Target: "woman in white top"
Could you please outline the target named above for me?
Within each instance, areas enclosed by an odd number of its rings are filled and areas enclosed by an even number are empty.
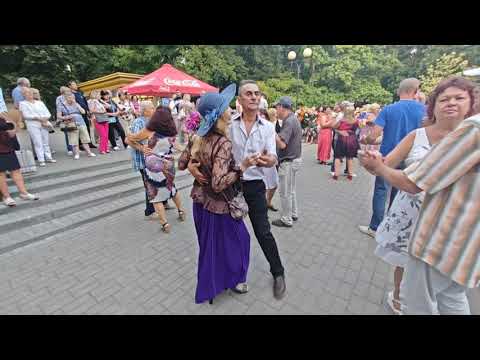
[[[92,115],[92,121],[99,136],[99,154],[104,155],[110,152],[108,149],[109,127],[109,118],[105,107],[100,101],[100,92],[97,90],[93,90],[90,95],[88,102],[89,109]]]
[[[20,102],[19,109],[25,121],[26,126],[35,148],[35,152],[39,162],[39,166],[45,166],[45,162],[54,163],[57,161],[53,159],[49,145],[49,120],[51,116],[50,112],[42,101],[34,99],[32,89],[25,87],[22,90],[22,94],[26,100]]]
[[[279,182],[277,167],[275,166],[269,168],[263,168],[264,176],[264,182],[266,187],[266,191],[267,207],[272,211],[276,212],[279,210],[272,205],[272,200],[278,186]],[[273,123],[276,129],[277,118],[276,111],[274,108],[266,110],[260,108],[260,115],[269,121]]]
[[[128,98],[126,92],[122,91],[118,92],[119,100],[117,104],[120,112],[118,118],[127,136],[130,131],[130,126],[132,122],[135,118],[135,111],[134,107],[132,103]]]
[[[453,80],[447,80],[437,86],[429,100],[427,127],[415,130],[405,137],[402,141],[385,159],[385,164],[392,168],[397,168],[404,160],[406,167],[419,161],[429,152],[432,146],[439,142],[453,130],[452,125],[468,117],[469,105],[474,103],[473,95],[468,92],[461,83],[457,83]],[[400,289],[403,276],[403,271],[409,257],[408,252],[409,239],[424,199],[424,192],[414,195],[399,190],[387,215],[383,220],[376,232],[376,238],[378,245],[374,253],[388,263],[395,266],[394,281],[395,289],[388,294],[387,302],[395,314],[402,314],[402,307]]]

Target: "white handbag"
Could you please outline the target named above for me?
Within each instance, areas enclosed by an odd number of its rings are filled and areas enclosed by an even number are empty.
[[[15,151],[15,153],[18,159],[21,169],[21,173],[29,173],[36,172],[37,168],[33,154],[31,150],[18,150],[20,151]]]

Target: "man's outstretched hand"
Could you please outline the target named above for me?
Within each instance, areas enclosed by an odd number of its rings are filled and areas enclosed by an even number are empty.
[[[207,178],[201,173],[199,169],[200,163],[198,162],[194,162],[190,161],[188,164],[188,170],[200,185],[206,185],[208,182]]]

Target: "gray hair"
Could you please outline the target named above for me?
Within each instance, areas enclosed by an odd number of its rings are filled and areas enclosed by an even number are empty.
[[[144,101],[143,100],[140,104],[140,113],[143,115],[146,109],[146,108],[150,107],[154,108],[154,105],[152,101],[148,100]]]
[[[253,84],[258,86],[256,81],[252,80],[242,80],[239,84],[238,90],[238,94],[241,94],[242,88],[247,85],[249,84]]]
[[[60,93],[63,95],[69,92],[71,92],[71,89],[65,86],[61,86],[60,89]]]
[[[100,95],[100,91],[95,89],[90,92],[89,97],[91,99],[97,99]]]
[[[35,98],[36,94],[38,97],[39,100],[40,98],[40,94],[39,90],[35,88],[31,88],[32,93]]]
[[[21,77],[17,79],[17,85],[21,85],[30,86],[30,82],[29,79],[28,79],[24,77]]]
[[[414,92],[415,91],[419,88],[421,81],[415,78],[408,78],[403,80],[402,80],[399,85],[397,92],[397,95],[405,94]]]

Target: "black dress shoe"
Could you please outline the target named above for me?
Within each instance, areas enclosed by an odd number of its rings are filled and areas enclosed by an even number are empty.
[[[278,219],[273,221],[272,220],[272,225],[280,227],[284,227],[291,228],[292,226],[293,225],[289,225],[285,223],[280,219]]]
[[[278,212],[278,209],[276,208],[272,205],[271,205],[267,207],[269,210],[276,212]]]
[[[286,292],[286,285],[284,275],[279,275],[281,276],[277,276],[274,280],[273,290],[274,296],[277,300],[281,300],[284,296]]]

